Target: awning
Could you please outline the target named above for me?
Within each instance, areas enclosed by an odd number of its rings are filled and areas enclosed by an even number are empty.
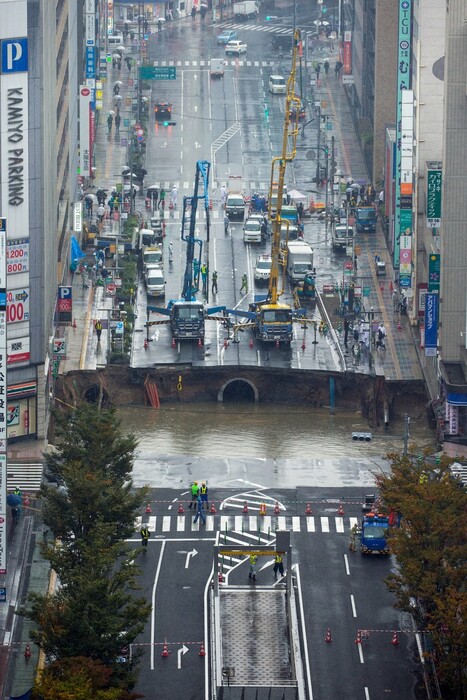
[[[455,406],[467,406],[467,394],[448,393],[447,396],[447,400],[448,404]]]

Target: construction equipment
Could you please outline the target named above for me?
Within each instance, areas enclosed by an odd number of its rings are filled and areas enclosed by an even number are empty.
[[[389,548],[388,543],[389,521],[388,517],[380,514],[369,513],[363,516],[361,524],[361,528],[360,537],[361,545],[360,549],[362,554],[389,554]]]
[[[292,161],[296,154],[296,144],[298,132],[298,119],[292,119],[291,114],[299,114],[301,99],[295,93],[296,83],[297,61],[299,55],[301,34],[298,28],[294,34],[291,71],[287,83],[285,111],[282,147],[281,155],[273,158],[272,163],[268,203],[268,215],[272,225],[271,248],[271,270],[267,297],[257,296],[249,309],[255,313],[255,336],[264,342],[281,342],[289,345],[293,338],[293,320],[294,314],[298,315],[289,304],[279,302],[279,298],[283,291],[278,289],[279,280],[281,276],[280,267],[281,247],[280,249],[282,219],[281,214],[285,190],[285,175],[287,163]]]
[[[170,300],[166,308],[160,308],[147,305],[148,314],[152,312],[168,316],[173,338],[180,340],[203,340],[205,332],[205,319],[207,314],[220,309],[207,310],[203,301],[196,300],[196,294],[199,290],[200,275],[203,279],[204,291],[206,291],[207,279],[207,264],[204,278],[202,267],[202,252],[203,244],[201,240],[195,237],[198,202],[203,200],[206,214],[207,240],[209,240],[210,215],[208,189],[210,166],[209,161],[197,161],[194,190],[194,195],[183,197],[183,211],[181,229],[181,239],[187,243],[186,262],[181,298],[177,300]],[[147,330],[151,325],[162,323],[160,321],[152,322],[148,320],[146,326]],[[196,245],[199,249],[196,255]]]

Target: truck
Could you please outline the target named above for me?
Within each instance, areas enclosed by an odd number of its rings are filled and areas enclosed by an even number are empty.
[[[299,228],[299,219],[297,207],[293,205],[283,205],[281,211],[281,239],[288,240],[292,240],[297,239]]]
[[[313,250],[309,244],[301,240],[289,241],[286,248],[286,266],[287,274],[290,280],[296,282],[304,280],[305,276],[309,275],[313,273]]]
[[[226,213],[230,220],[236,219],[243,221],[245,214],[245,201],[243,195],[239,192],[230,192],[227,197],[226,204]]]
[[[150,265],[146,267],[145,274],[145,279],[147,291],[147,295],[153,297],[165,296],[165,282],[163,270],[157,265]]]
[[[372,206],[366,206],[362,207],[357,207],[356,212],[356,228],[358,233],[376,233],[376,228],[377,216],[375,208]]]
[[[141,255],[141,260],[143,272],[144,274],[148,266],[159,267],[163,270],[163,253],[162,248],[158,245],[147,245],[142,248]]]
[[[361,522],[360,541],[360,550],[362,554],[389,554],[388,538],[389,524],[389,517],[376,513],[369,513],[364,515]]]
[[[245,0],[242,2],[238,2],[233,4],[233,12],[236,19],[240,20],[244,20],[258,17],[259,11],[258,3],[254,0]]]
[[[223,77],[224,75],[225,60],[222,58],[210,58],[210,77]]]
[[[348,225],[345,223],[334,223],[332,230],[332,247],[334,251],[341,250],[345,251],[347,247],[352,245],[352,242],[354,238],[354,230],[353,226]]]

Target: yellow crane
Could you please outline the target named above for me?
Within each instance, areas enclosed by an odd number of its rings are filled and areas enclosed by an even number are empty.
[[[298,59],[301,48],[301,32],[297,29],[294,34],[294,42],[292,54],[292,67],[287,83],[284,124],[281,155],[272,158],[271,176],[268,201],[268,216],[272,223],[271,246],[271,271],[267,298],[264,302],[260,302],[255,305],[256,317],[256,336],[264,342],[282,342],[289,343],[293,338],[293,310],[291,306],[278,301],[279,297],[283,292],[278,289],[280,276],[281,236],[281,213],[284,195],[284,188],[286,165],[293,160],[296,154],[296,145],[299,128],[299,116],[301,104],[301,99],[296,94],[296,76]]]

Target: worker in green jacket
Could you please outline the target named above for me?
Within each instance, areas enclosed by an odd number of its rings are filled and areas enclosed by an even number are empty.
[[[191,501],[189,505],[190,510],[191,509],[193,505],[197,503],[197,499],[199,494],[199,488],[198,481],[194,481],[191,486]]]

